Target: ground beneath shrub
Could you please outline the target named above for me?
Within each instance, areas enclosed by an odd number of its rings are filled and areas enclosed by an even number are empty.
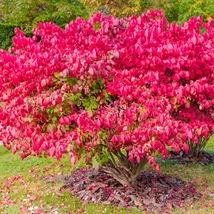
[[[191,157],[188,153],[186,154],[185,152],[181,151],[179,153],[173,152],[175,151],[170,151],[168,158],[169,159],[173,160],[177,160],[178,162],[182,164],[187,163],[199,163],[204,166],[206,166],[210,164],[214,163],[214,154],[213,154],[203,151],[202,152],[200,156],[201,157]]]
[[[71,194],[76,196],[81,199],[85,203],[92,202],[99,203],[108,204],[116,206],[123,206],[127,208],[137,208],[142,210],[146,210],[163,213],[163,211],[169,210],[182,205],[185,201],[189,201],[190,203],[195,200],[201,198],[201,194],[196,192],[193,184],[183,181],[180,179],[164,175],[154,172],[142,172],[135,186],[125,186],[127,187],[121,185],[111,177],[100,171],[98,172],[93,169],[80,169],[82,170],[77,170],[70,175],[65,178],[65,184],[62,189],[70,188]]]

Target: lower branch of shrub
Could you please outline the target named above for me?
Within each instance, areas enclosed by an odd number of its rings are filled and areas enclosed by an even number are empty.
[[[209,135],[209,136],[206,140],[204,137],[200,137],[198,141],[198,143],[196,143],[192,141],[191,140],[187,142],[187,143],[189,147],[189,154],[192,158],[193,157],[199,158],[201,156],[202,152],[204,149],[211,135]]]
[[[145,165],[147,164],[147,159],[145,158],[141,159],[140,163],[135,162],[137,161],[130,162],[128,159],[128,155],[129,154],[125,155],[119,150],[120,151],[116,151],[111,154],[111,160],[108,161],[102,168],[102,170],[108,174],[116,180],[121,184],[124,185],[134,185],[136,182]]]

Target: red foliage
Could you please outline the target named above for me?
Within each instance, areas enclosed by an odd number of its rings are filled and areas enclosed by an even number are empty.
[[[13,152],[20,151],[21,158],[31,155],[38,155],[42,152],[60,159],[63,153],[68,153],[72,164],[85,152],[89,161],[95,151],[101,155],[103,145],[111,152],[115,150],[124,149],[128,152],[129,161],[135,160],[139,163],[142,158],[146,158],[151,165],[159,169],[154,158],[155,152],[161,153],[164,159],[167,154],[167,145],[178,152],[181,148],[188,152],[187,140],[194,140],[196,143],[199,136],[207,138],[210,132],[214,131],[214,65],[214,22],[203,24],[201,18],[192,18],[181,26],[168,23],[160,11],[155,12],[151,10],[139,17],[121,18],[105,17],[98,13],[86,21],[80,18],[69,23],[64,30],[51,23],[39,23],[37,28],[33,30],[34,36],[28,39],[18,28],[13,39],[13,48],[8,52],[0,50],[0,102],[4,103],[0,106],[0,115],[1,125],[0,134],[6,148],[12,148]],[[200,34],[200,28],[206,28],[206,33]],[[96,24],[100,24],[99,30],[94,28]]]

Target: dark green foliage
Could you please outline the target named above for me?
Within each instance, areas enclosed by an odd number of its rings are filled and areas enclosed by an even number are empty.
[[[11,38],[14,34],[14,30],[15,26],[11,25],[0,24],[0,48],[3,49],[7,50],[11,45],[12,42]]]

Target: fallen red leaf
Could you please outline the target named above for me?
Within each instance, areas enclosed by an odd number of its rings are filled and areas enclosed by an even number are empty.
[[[31,201],[35,200],[37,197],[35,196],[30,196],[29,199]]]

